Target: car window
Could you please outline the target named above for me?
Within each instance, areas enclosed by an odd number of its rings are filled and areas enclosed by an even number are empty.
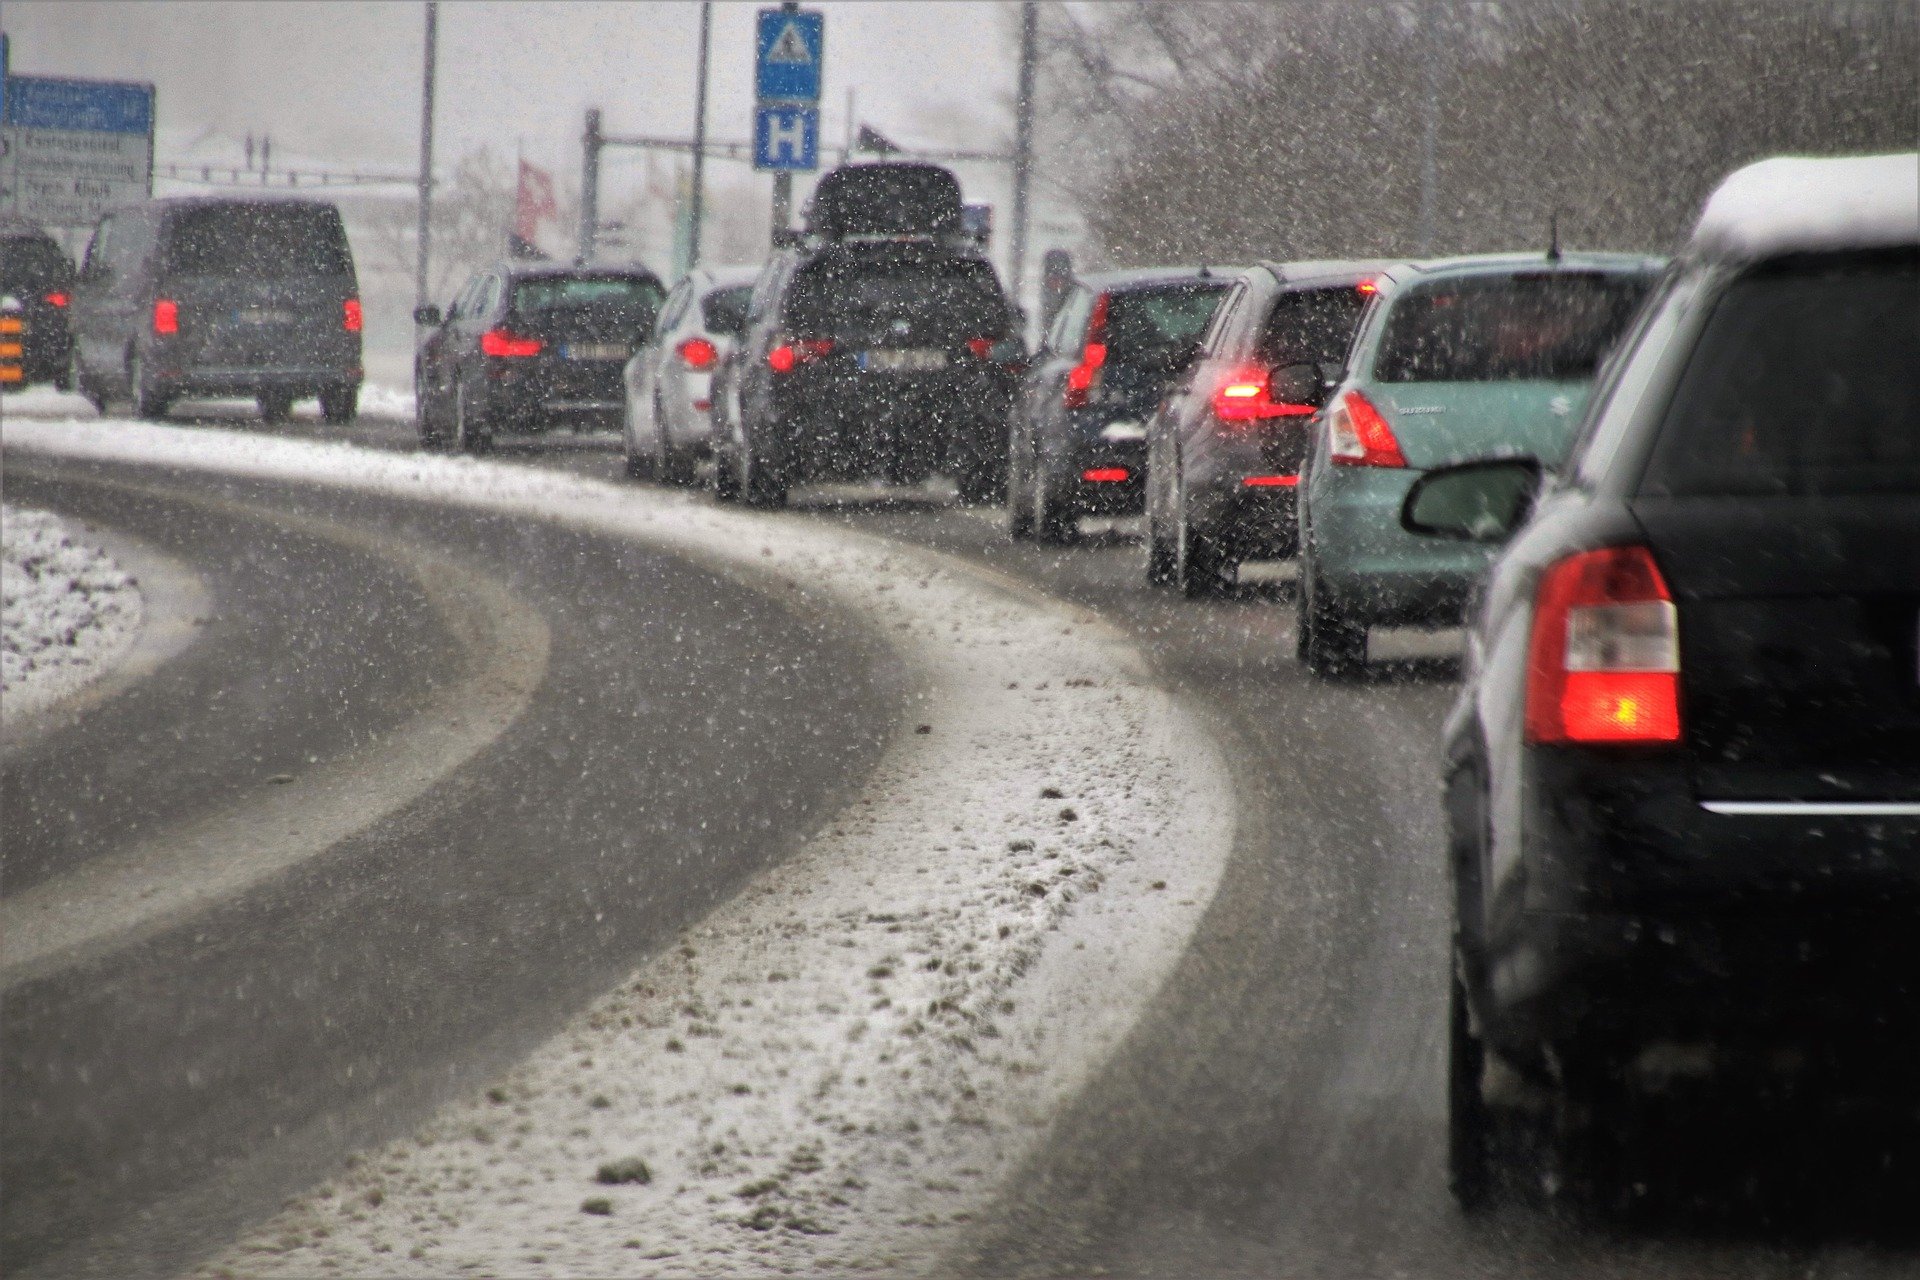
[[[1642,494],[1661,496],[1797,495],[1887,493],[1920,494],[1920,256],[1910,249],[1899,254],[1808,261],[1757,272],[1732,284],[1714,306],[1668,406],[1640,486]]]
[[[118,237],[118,219],[110,215],[102,219],[89,243],[84,259],[83,276],[90,279],[97,278],[103,273],[113,269]]]
[[[1080,350],[1086,328],[1091,316],[1093,297],[1092,291],[1083,285],[1076,285],[1056,316],[1047,338],[1047,348],[1057,353],[1072,353]]]
[[[1300,363],[1338,363],[1343,359],[1366,303],[1366,296],[1352,286],[1283,292],[1270,311],[1256,345],[1255,359],[1272,367]]]
[[[1249,291],[1249,285],[1244,280],[1235,283],[1229,290],[1227,297],[1220,302],[1202,338],[1203,345],[1211,353],[1218,353],[1229,340],[1229,335]]]
[[[1110,358],[1122,361],[1151,353],[1176,351],[1192,344],[1206,331],[1228,287],[1224,282],[1117,291],[1110,294],[1106,322],[1106,342]]]
[[[0,242],[0,289],[40,290],[63,287],[71,283],[71,268],[64,254],[52,240],[43,236],[11,236]]]
[[[1571,380],[1589,378],[1632,317],[1649,284],[1647,277],[1620,273],[1541,271],[1516,274],[1484,275],[1422,282],[1402,291],[1393,301],[1373,366],[1373,378],[1382,383]]]
[[[1602,481],[1637,424],[1640,406],[1655,384],[1666,379],[1665,369],[1671,361],[1674,336],[1702,284],[1699,271],[1674,274],[1665,280],[1603,368],[1563,474],[1576,486],[1589,489]]]
[[[650,277],[608,274],[537,277],[520,280],[514,285],[512,309],[522,314],[566,310],[589,310],[615,311],[629,315],[644,315],[650,322],[657,314],[664,292],[660,284]]]
[[[687,311],[694,290],[691,280],[683,280],[670,291],[660,309],[656,322],[656,333],[663,333],[677,327]]]
[[[333,206],[255,203],[177,208],[167,222],[164,251],[165,269],[179,275],[237,278],[350,275],[353,269],[340,216]]]
[[[980,260],[848,259],[831,256],[816,260],[797,273],[782,306],[783,319],[797,332],[822,335],[878,333],[898,324],[910,324],[924,332],[949,338],[996,337],[1005,332],[1007,320],[1005,301],[991,266]]]
[[[701,301],[702,325],[708,332],[730,336],[736,336],[744,331],[748,306],[753,288],[748,285],[734,285],[715,289],[708,292]]]

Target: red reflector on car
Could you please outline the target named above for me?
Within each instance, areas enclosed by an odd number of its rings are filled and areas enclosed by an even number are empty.
[[[44,301],[48,304],[57,308],[64,308],[68,306],[70,299],[68,294],[58,291],[45,294]]]
[[[538,339],[521,336],[504,329],[492,329],[482,333],[480,342],[483,354],[493,357],[511,358],[536,356],[543,350],[543,343]]]
[[[771,369],[783,373],[791,371],[796,365],[829,355],[834,347],[832,341],[821,339],[802,339],[778,345],[768,353],[768,362]]]
[[[1083,481],[1091,483],[1112,483],[1123,482],[1129,479],[1131,472],[1126,468],[1112,467],[1088,469],[1082,472]]]
[[[966,345],[971,353],[977,358],[984,361],[990,359],[996,343],[994,339],[982,337],[968,340]]]
[[[694,410],[698,412],[706,412],[711,410],[711,401],[707,399],[696,399],[691,403]]]
[[[1243,477],[1242,484],[1246,487],[1296,487],[1299,481],[1298,474],[1275,474],[1273,475],[1258,475]]]
[[[348,298],[343,301],[343,328],[346,332],[357,333],[362,332],[363,322],[363,315],[361,301],[356,298]]]
[[[179,323],[179,310],[177,302],[162,298],[154,303],[152,315],[152,328],[155,335],[172,335],[178,333]]]

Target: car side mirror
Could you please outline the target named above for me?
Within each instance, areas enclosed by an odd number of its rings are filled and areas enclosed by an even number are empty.
[[[1487,543],[1503,543],[1531,517],[1545,471],[1539,461],[1529,456],[1473,461],[1428,471],[1413,484],[1402,504],[1400,519],[1403,529],[1419,535]]]
[[[442,323],[442,314],[439,308],[433,305],[424,305],[416,308],[413,313],[413,319],[416,326],[437,327]]]
[[[1313,364],[1301,363],[1274,368],[1269,375],[1269,392],[1272,399],[1280,404],[1322,406],[1330,389],[1325,385],[1319,367]]]

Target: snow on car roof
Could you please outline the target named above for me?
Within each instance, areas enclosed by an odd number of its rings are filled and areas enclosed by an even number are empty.
[[[1838,158],[1777,157],[1747,165],[1728,176],[1708,199],[1691,239],[1696,252],[1718,257],[1756,259],[1797,252],[1865,248],[1920,243],[1920,152]]]

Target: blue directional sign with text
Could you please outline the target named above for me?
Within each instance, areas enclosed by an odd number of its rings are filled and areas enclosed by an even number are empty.
[[[825,15],[818,12],[781,9],[760,9],[756,28],[755,99],[816,103],[821,96]]]
[[[793,105],[761,104],[755,108],[753,162],[756,169],[782,171],[812,171],[818,166],[820,112],[816,107]]]
[[[147,84],[34,77],[9,77],[6,88],[6,113],[4,123],[18,127],[83,132],[145,135],[153,130],[154,87]]]

